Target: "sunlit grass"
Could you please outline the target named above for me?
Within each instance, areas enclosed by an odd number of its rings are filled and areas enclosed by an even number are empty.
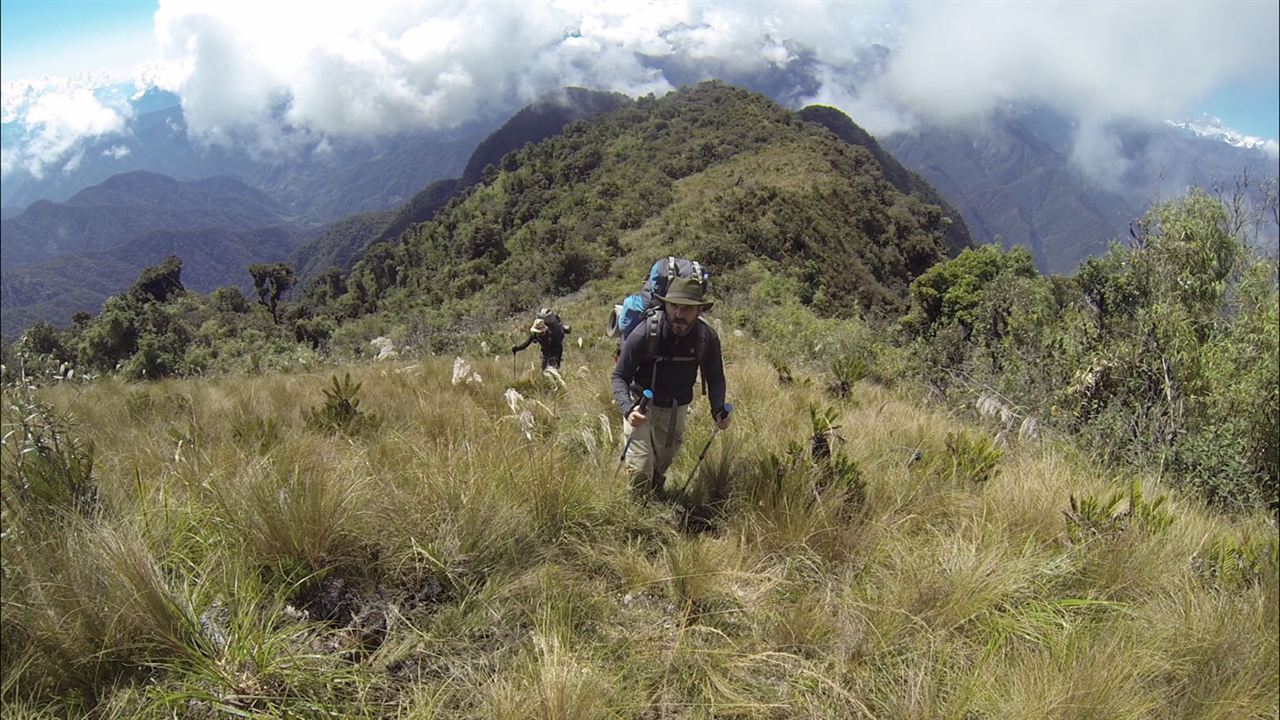
[[[989,431],[897,392],[861,381],[845,399],[828,395],[820,375],[798,366],[786,385],[754,341],[724,330],[734,425],[713,439],[705,399],[696,395],[684,449],[668,474],[669,504],[636,501],[616,468],[621,436],[606,381],[612,349],[605,342],[570,348],[563,387],[502,356],[467,358],[480,380],[453,383],[453,357],[329,369],[308,374],[231,377],[132,385],[115,380],[46,389],[42,397],[74,415],[76,432],[95,439],[94,479],[102,502],[93,514],[37,524],[7,505],[4,518],[4,717],[174,717],[260,716],[422,718],[1275,717],[1278,707],[1276,528],[1265,515],[1226,518],[1144,476],[1138,478],[1148,501],[1164,495],[1172,523],[1158,527],[1120,520],[1096,531],[1069,533],[1068,502],[1123,491],[1134,478],[1088,465],[1072,447],[1045,440],[988,448]],[[304,422],[333,378],[348,371],[375,426],[327,432]],[[814,418],[829,411],[832,428],[816,445]],[[695,474],[697,453],[712,442]]]

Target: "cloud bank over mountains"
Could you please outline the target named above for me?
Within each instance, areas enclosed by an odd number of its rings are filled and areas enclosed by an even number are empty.
[[[796,104],[822,103],[839,107],[877,136],[921,125],[975,122],[1009,102],[1030,101],[1053,107],[1077,121],[1076,160],[1084,167],[1104,168],[1115,145],[1107,124],[1124,118],[1158,122],[1186,114],[1223,83],[1262,79],[1280,82],[1279,16],[1275,2],[1129,3],[678,2],[649,4],[566,0],[548,3],[441,2],[411,3],[383,0],[343,3],[162,0],[154,19],[158,58],[131,78],[84,77],[5,84],[3,92],[3,174],[23,171],[38,176],[75,164],[84,141],[124,132],[132,110],[112,80],[172,91],[180,96],[189,134],[200,143],[245,145],[265,154],[294,152],[329,139],[364,139],[412,129],[451,127],[478,115],[507,113],[554,88],[571,85],[638,95],[665,93],[681,82],[715,77],[741,83],[766,77]]]

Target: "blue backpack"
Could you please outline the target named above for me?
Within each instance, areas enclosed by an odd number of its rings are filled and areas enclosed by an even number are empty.
[[[710,277],[708,272],[696,261],[670,256],[654,263],[640,291],[626,296],[621,304],[615,306],[609,320],[607,332],[610,337],[618,337],[620,344],[637,327],[642,324],[642,320],[659,307],[661,302],[657,298],[666,294],[670,281],[677,277],[693,277],[701,283],[704,294],[710,292]]]

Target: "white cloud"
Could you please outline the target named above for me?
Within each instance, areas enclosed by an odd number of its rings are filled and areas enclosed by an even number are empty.
[[[867,2],[710,2],[699,0],[645,3],[563,0],[548,2],[324,2],[216,0],[161,0],[154,27],[160,61],[139,70],[135,79],[179,93],[189,131],[197,141],[251,146],[264,153],[291,152],[330,139],[373,136],[416,128],[449,127],[482,114],[503,113],[557,87],[576,85],[637,95],[670,91],[676,67],[688,77],[746,76],[771,70],[803,68],[819,90],[803,100],[834,105],[875,134],[888,134],[921,121],[962,122],[983,117],[1010,99],[1044,102],[1081,121],[1083,132],[1074,154],[1080,165],[1113,175],[1118,168],[1106,166],[1108,122],[1127,117],[1161,120],[1186,113],[1218,86],[1259,72],[1278,73],[1277,3],[1246,0],[1209,2],[936,3]],[[120,108],[78,97],[57,120],[43,94],[66,95],[65,89],[32,85],[17,93],[4,86],[4,119],[44,123],[19,151],[5,146],[4,171],[23,166],[37,173],[69,156],[78,138],[117,131],[124,116]],[[876,55],[873,44],[893,48],[887,58]]]
[[[1276,3],[1246,2],[1199,3],[1080,2],[1076,3],[943,3],[913,6],[899,49],[894,53],[886,80],[895,99],[920,112],[944,120],[982,114],[1004,100],[1033,98],[1076,116],[1133,117],[1161,120],[1187,110],[1221,83],[1267,67],[1274,75],[1278,60]]]
[[[126,102],[98,97],[87,87],[79,87],[69,82],[37,84],[14,84],[14,107],[6,101],[5,113],[6,119],[11,113],[21,117],[26,133],[24,140],[17,148],[6,148],[2,171],[7,175],[20,168],[37,178],[43,177],[49,169],[78,165],[81,158],[82,140],[109,135],[123,131],[132,111]]]
[[[101,154],[105,157],[109,157],[115,159],[120,159],[128,156],[131,152],[129,147],[121,145],[117,145],[104,150]]]

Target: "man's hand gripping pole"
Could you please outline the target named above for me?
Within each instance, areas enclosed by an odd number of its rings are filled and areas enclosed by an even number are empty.
[[[638,411],[643,415],[654,395],[652,389],[645,389],[640,399],[629,408],[624,417],[628,419],[632,412]],[[620,471],[628,451],[636,435],[636,428],[633,427],[631,435],[629,436],[620,456],[618,467],[614,474]]]

